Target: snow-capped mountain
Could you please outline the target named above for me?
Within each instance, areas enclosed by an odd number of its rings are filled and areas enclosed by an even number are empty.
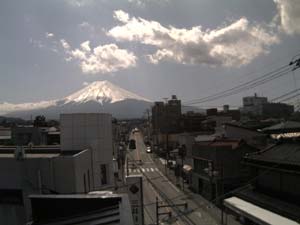
[[[149,100],[139,96],[135,94],[117,86],[108,81],[96,81],[75,93],[65,98],[66,102],[67,103],[72,102],[81,103],[91,101],[96,101],[102,104],[105,103],[113,103],[126,100],[127,99],[132,99],[150,102]]]
[[[5,102],[0,104],[0,115],[16,116],[28,119],[37,115],[42,114],[49,118],[58,118],[60,113],[84,112],[88,113],[99,112],[104,112],[109,113],[118,118],[130,118],[141,117],[145,110],[150,107],[151,101],[126,90],[113,84],[108,81],[97,81],[92,83],[80,90],[62,99],[32,103],[13,104]]]

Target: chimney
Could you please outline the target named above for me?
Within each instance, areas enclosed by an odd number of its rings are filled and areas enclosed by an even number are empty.
[[[176,95],[172,95],[172,100],[176,100],[177,99]]]

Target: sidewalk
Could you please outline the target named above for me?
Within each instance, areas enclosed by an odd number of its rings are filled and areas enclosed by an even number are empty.
[[[209,201],[198,194],[193,192],[188,188],[188,184],[185,184],[184,191],[183,191],[187,196],[190,199],[200,208],[201,208],[211,216],[217,220],[221,225],[221,214],[222,214],[221,210]],[[164,164],[162,160],[156,156],[152,156],[154,162],[162,173],[175,185],[177,185],[182,191],[181,182],[181,178],[177,179],[175,175],[173,170],[169,169],[167,169],[167,175],[166,173],[166,169]],[[233,225],[240,225],[240,223],[234,219],[232,215],[227,215],[227,218],[225,212],[224,215],[224,224]],[[226,218],[228,222],[226,224]]]

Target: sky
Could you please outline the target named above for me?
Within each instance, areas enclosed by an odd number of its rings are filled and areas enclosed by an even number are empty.
[[[205,97],[248,81],[289,63],[300,51],[300,0],[143,0],[16,0],[0,1],[0,102],[19,103],[58,99],[66,96],[97,80],[107,80],[119,86],[149,99],[157,101],[175,94],[184,102]],[[202,104],[201,107],[211,107],[229,104],[233,107],[241,105],[243,96],[256,94],[273,98],[300,87],[300,74],[298,70],[271,82],[235,95]]]

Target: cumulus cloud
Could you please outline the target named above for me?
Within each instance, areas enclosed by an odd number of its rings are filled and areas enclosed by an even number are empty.
[[[157,52],[147,56],[152,63],[158,63],[163,60],[169,60],[184,64],[199,64],[231,66],[239,66],[250,63],[253,59],[262,54],[268,53],[268,46],[279,42],[279,38],[269,30],[257,24],[250,24],[246,18],[242,18],[226,26],[211,30],[205,30],[200,26],[196,26],[189,29],[184,28],[166,27],[155,21],[151,21],[141,18],[131,17],[124,11],[118,10],[114,12],[114,18],[122,24],[114,27],[107,32],[107,34],[119,41],[135,41],[140,43],[157,47]]]
[[[278,9],[281,26],[281,27],[286,33],[291,34],[300,34],[300,4],[299,0],[273,0],[276,4]]]
[[[61,40],[61,43],[65,51],[68,56],[66,59],[68,61],[74,60],[78,62],[81,69],[83,73],[89,74],[93,74],[102,73],[102,74],[115,72],[124,69],[137,66],[136,65],[137,58],[133,53],[128,51],[124,49],[121,49],[115,44],[100,45],[94,48],[90,48],[90,42],[88,41],[81,43],[80,48],[75,49],[71,49],[70,45],[64,40]]]

